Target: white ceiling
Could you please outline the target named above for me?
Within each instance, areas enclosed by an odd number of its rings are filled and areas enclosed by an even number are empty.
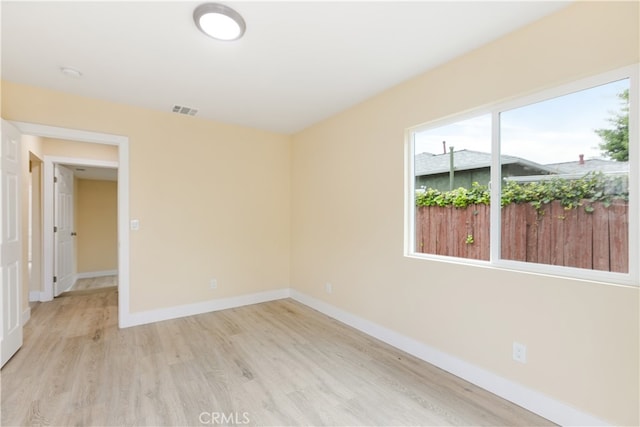
[[[113,181],[117,181],[118,169],[116,168],[99,167],[95,166],[75,165],[71,165],[61,164],[69,168],[78,179],[93,180]]]
[[[191,13],[200,2],[179,1],[167,2],[77,2],[32,2],[3,0],[1,4],[2,26],[2,79],[168,112],[174,104],[197,108],[199,117],[284,133],[293,133],[345,109],[388,88],[566,6],[568,2],[535,1],[343,2],[224,2],[243,15],[247,25],[245,36],[237,42],[220,42],[204,36],[194,25]],[[79,80],[60,73],[60,67],[74,67],[84,74]]]

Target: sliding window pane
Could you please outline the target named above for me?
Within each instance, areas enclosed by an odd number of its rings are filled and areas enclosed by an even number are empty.
[[[629,266],[629,202],[629,139],[628,135],[629,81],[625,79],[500,113],[501,209],[501,259],[614,272],[627,273]]]
[[[472,259],[489,260],[490,247],[489,232],[490,211],[488,186],[490,178],[491,154],[491,115],[484,115],[478,117],[414,133],[414,150],[415,208],[416,252],[438,255]]]

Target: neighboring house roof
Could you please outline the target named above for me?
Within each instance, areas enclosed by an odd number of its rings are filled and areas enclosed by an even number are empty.
[[[429,153],[420,153],[415,156],[415,176],[431,175],[449,172],[450,166],[450,153],[436,155]],[[463,149],[465,150],[454,151],[454,171],[471,170],[491,167],[491,154],[489,153]],[[551,173],[557,173],[555,169],[524,159],[515,156],[503,155],[501,159],[502,164],[519,164],[531,168],[532,172],[537,171]]]
[[[606,173],[629,173],[629,163],[627,162],[599,159],[587,159],[582,162],[578,161],[549,164],[545,166],[555,169],[560,174],[575,174],[599,171]]]
[[[542,165],[516,156],[502,155],[501,160],[502,164],[519,164],[531,168],[533,172],[541,172],[546,174],[569,175],[582,175],[586,173],[598,171],[612,174],[629,172],[629,163],[602,159],[588,159]],[[429,153],[420,153],[415,156],[415,176],[422,176],[439,174],[449,172],[450,162],[450,153],[436,155]],[[454,151],[454,171],[471,170],[489,168],[491,164],[491,153],[463,149],[465,150]],[[532,174],[531,179],[539,175]]]
[[[553,171],[551,175],[537,175],[510,177],[504,179],[513,180],[520,182],[531,182],[542,181],[555,178],[574,179],[582,177],[591,172],[601,172],[605,174],[616,175],[628,175],[629,171],[629,166],[628,162],[624,162],[600,159],[590,159],[586,160],[580,159],[581,160],[570,162],[566,162],[544,165]]]

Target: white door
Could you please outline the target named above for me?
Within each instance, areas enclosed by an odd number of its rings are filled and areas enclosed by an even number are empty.
[[[2,286],[1,300],[2,314],[0,318],[1,362],[0,366],[4,365],[22,345],[23,339],[21,317],[21,238],[20,224],[21,220],[20,203],[20,140],[21,136],[18,130],[6,121],[1,121],[0,168],[0,199],[1,225],[0,229],[1,259],[0,263]]]
[[[68,290],[73,286],[75,278],[75,239],[73,211],[73,172],[69,169],[60,165],[55,165],[54,180],[54,292],[55,297]]]

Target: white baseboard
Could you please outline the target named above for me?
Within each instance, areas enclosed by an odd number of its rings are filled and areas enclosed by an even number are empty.
[[[604,421],[545,395],[471,364],[413,339],[340,309],[325,302],[291,289],[290,294],[291,298],[369,335],[438,367],[539,415],[555,423],[565,426],[607,426],[612,424]]]
[[[41,302],[50,301],[46,297],[45,293],[40,291],[29,291],[29,302]]]
[[[123,316],[121,327],[127,327],[151,323],[221,310],[286,298],[290,297],[290,290],[286,288],[281,289],[233,297],[217,299],[193,304],[184,305],[149,311],[133,313]]]
[[[76,280],[80,279],[110,276],[119,274],[117,269],[115,270],[107,270],[101,271],[87,272],[77,273],[76,276]]]

